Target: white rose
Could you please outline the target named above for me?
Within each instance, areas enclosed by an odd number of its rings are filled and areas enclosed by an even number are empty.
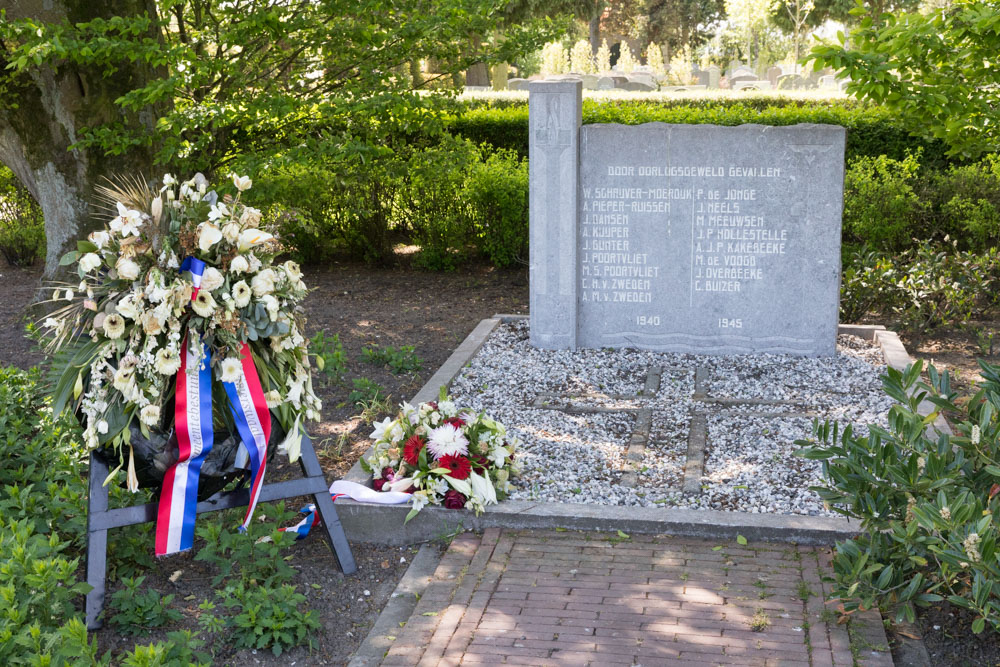
[[[202,252],[206,252],[222,238],[222,233],[216,225],[209,223],[201,223],[198,241],[199,248]]]
[[[224,279],[221,273],[213,267],[207,267],[202,275],[200,288],[209,291],[214,291],[224,284]]]
[[[85,253],[79,260],[79,267],[86,273],[90,273],[100,267],[102,262],[100,256],[95,253]]]
[[[100,230],[91,233],[88,238],[93,243],[100,249],[103,249],[110,241],[110,235],[108,231],[104,230]]]
[[[240,218],[240,223],[245,227],[254,228],[259,224],[261,217],[261,211],[253,207],[245,207]]]
[[[262,230],[253,228],[246,229],[240,233],[238,244],[239,252],[245,252],[255,246],[266,242],[274,238],[272,234]]]
[[[138,264],[129,258],[120,258],[116,264],[116,269],[120,278],[127,280],[135,280],[139,277],[140,268]]]
[[[277,277],[274,271],[270,268],[262,271],[252,278],[251,286],[256,297],[261,297],[270,294],[274,291],[275,283]]]
[[[116,311],[124,317],[130,319],[135,320],[138,315],[138,309],[135,304],[131,295],[130,294],[117,303],[115,307]]]
[[[235,245],[238,241],[241,228],[239,224],[234,222],[230,222],[222,227],[223,236],[228,243]]]
[[[248,260],[243,255],[238,255],[230,262],[230,272],[238,274],[241,273],[246,273],[250,267]]]
[[[234,285],[232,289],[232,297],[237,307],[242,308],[249,304],[252,293],[251,289],[245,281],[241,280]]]
[[[241,192],[245,191],[251,188],[252,184],[252,180],[247,176],[237,176],[235,173],[231,174],[235,187]]]

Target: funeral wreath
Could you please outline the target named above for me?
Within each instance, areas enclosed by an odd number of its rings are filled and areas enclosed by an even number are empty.
[[[412,508],[405,520],[412,519],[426,504],[439,504],[451,509],[470,509],[479,513],[487,506],[505,498],[511,489],[510,477],[518,475],[519,470],[515,462],[516,438],[508,437],[505,426],[482,413],[476,413],[458,406],[442,392],[439,400],[414,406],[404,402],[396,418],[388,418],[376,424],[371,436],[375,444],[370,454],[361,459],[362,467],[373,475],[373,485],[376,491],[412,493]]]
[[[60,284],[51,296],[55,306],[41,327],[57,374],[52,407],[56,414],[68,408],[81,419],[86,443],[116,464],[112,477],[124,468],[129,489],[150,486],[161,486],[156,552],[163,554],[190,548],[200,474],[235,474],[249,467],[251,502],[245,521],[252,515],[269,453],[281,445],[293,460],[298,456],[304,420],[318,418],[321,405],[313,391],[302,310],[295,307],[308,293],[297,264],[275,260],[285,250],[279,239],[262,226],[261,212],[241,202],[241,195],[253,185],[249,177],[233,175],[229,194],[220,195],[200,173],[182,183],[167,173],[158,191],[137,180],[100,187],[98,192],[110,222],[62,258],[61,265],[75,268],[80,281]]]

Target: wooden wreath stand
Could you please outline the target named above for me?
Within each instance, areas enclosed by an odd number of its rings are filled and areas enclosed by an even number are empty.
[[[107,538],[109,529],[153,522],[157,520],[158,504],[154,503],[109,509],[109,491],[103,484],[109,472],[108,466],[92,453],[90,459],[86,562],[87,582],[93,587],[86,597],[86,621],[88,629],[95,630],[102,626],[100,615],[104,605],[106,578]],[[299,496],[312,495],[328,541],[344,574],[352,574],[358,569],[337,513],[310,438],[303,434],[300,461],[304,478],[263,485],[258,502],[269,502]],[[249,489],[244,488],[226,492],[220,492],[197,504],[197,514],[249,505]]]

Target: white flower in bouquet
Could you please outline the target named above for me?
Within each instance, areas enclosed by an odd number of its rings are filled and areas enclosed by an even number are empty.
[[[233,245],[237,244],[239,239],[239,235],[242,230],[239,224],[235,222],[229,222],[223,226],[222,231],[224,239],[229,243]]]
[[[140,413],[140,420],[148,426],[156,426],[160,420],[160,407],[152,404],[143,407]]]
[[[394,420],[387,417],[382,422],[374,423],[374,429],[369,437],[376,442],[384,439],[387,433],[391,431],[394,424],[395,424]]]
[[[199,230],[198,241],[199,249],[203,252],[208,252],[212,246],[222,239],[222,232],[216,225],[206,222],[201,225]]]
[[[279,391],[275,390],[271,390],[265,394],[266,401],[269,408],[275,408],[281,405],[283,401],[282,397]]]
[[[263,264],[260,259],[256,257],[253,253],[247,253],[247,259],[249,263],[249,273],[257,273],[261,268]]]
[[[240,218],[240,222],[244,227],[253,228],[257,227],[261,219],[261,210],[249,206],[244,208]]]
[[[448,418],[453,417],[457,414],[457,409],[453,401],[448,400],[438,402],[438,411],[443,415]]]
[[[180,369],[181,361],[177,351],[166,348],[162,348],[157,353],[155,359],[155,370],[162,375],[171,376],[177,373]]]
[[[272,234],[262,230],[254,228],[249,228],[241,232],[239,237],[238,248],[240,252],[245,252],[254,247],[270,240],[274,238]]]
[[[269,319],[272,321],[276,321],[278,317],[280,305],[278,299],[272,294],[267,294],[259,299],[260,303],[263,303],[268,313]]]
[[[118,302],[115,307],[116,311],[121,315],[127,319],[136,320],[138,316],[138,309],[134,301],[133,295],[129,294]]]
[[[66,289],[64,293],[64,299],[67,301],[72,301],[75,295],[74,296],[74,291],[70,289]]]
[[[218,202],[211,206],[208,216],[209,220],[215,222],[229,217],[231,212],[224,202]]]
[[[109,226],[112,231],[120,233],[124,237],[131,235],[134,236],[139,236],[139,229],[142,225],[142,218],[143,214],[139,211],[125,207],[121,202],[117,202],[116,205],[119,216],[110,221]]]
[[[103,230],[98,230],[89,234],[88,239],[100,250],[107,246],[111,239],[109,231]]]
[[[252,291],[248,284],[242,280],[233,285],[232,292],[231,293],[233,300],[237,307],[242,308],[248,305],[252,295]]]
[[[232,172],[231,176],[234,184],[237,189],[241,192],[248,190],[252,187],[252,181],[249,176],[239,176]]]
[[[209,318],[214,314],[217,304],[209,292],[200,289],[195,299],[191,302],[191,306],[195,313],[204,318]]]
[[[407,402],[404,402],[400,405],[402,414],[411,425],[416,425],[419,420],[419,411],[411,404]]]
[[[102,435],[107,434],[109,427],[109,423],[105,420],[102,419],[97,421],[96,428],[97,432]]]
[[[163,188],[161,188],[161,192],[166,189],[174,187],[177,183],[176,179],[173,175],[169,173],[165,173],[162,180]]]
[[[283,269],[292,281],[298,281],[302,276],[302,272],[300,266],[296,262],[289,260],[282,265]]]
[[[109,338],[114,339],[120,338],[124,334],[125,328],[125,323],[123,317],[116,313],[114,313],[104,318],[102,324],[102,328],[104,332]]]
[[[84,273],[89,273],[101,266],[102,262],[101,257],[95,253],[86,253],[79,259],[79,266]]]
[[[467,455],[469,442],[460,429],[452,424],[444,424],[430,431],[427,447],[436,460],[446,455]]]
[[[251,286],[255,295],[259,298],[272,293],[275,289],[276,275],[273,269],[268,268],[255,275],[251,281]]]
[[[151,201],[150,210],[151,217],[154,224],[158,224],[162,214],[162,198],[158,196]]]
[[[250,264],[246,257],[242,255],[238,255],[230,262],[230,272],[236,274],[247,273],[250,269]]]
[[[140,272],[140,268],[138,264],[129,258],[123,257],[116,262],[116,270],[120,278],[131,281],[137,280]]]
[[[224,278],[221,272],[213,267],[207,267],[202,276],[200,288],[211,292],[217,289],[224,284]]]
[[[155,336],[161,333],[165,322],[165,318],[160,319],[156,310],[148,311],[141,317],[141,322],[144,332],[150,336]]]
[[[505,447],[499,446],[493,448],[490,452],[488,458],[493,462],[496,467],[501,468],[503,467],[510,452]]]
[[[113,387],[124,394],[131,394],[135,388],[134,369],[126,366],[122,366],[115,371],[113,378]]]
[[[240,360],[235,358],[225,358],[220,365],[220,372],[219,377],[222,382],[227,383],[231,383],[235,382],[240,378],[242,367]]]

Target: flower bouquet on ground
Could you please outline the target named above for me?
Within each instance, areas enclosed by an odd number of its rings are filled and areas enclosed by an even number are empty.
[[[402,403],[400,413],[393,419],[388,418],[376,424],[371,436],[374,441],[373,451],[361,460],[362,467],[373,475],[375,491],[398,491],[412,493],[412,509],[405,518],[407,522],[427,504],[439,504],[451,509],[469,509],[479,513],[486,506],[504,499],[511,489],[510,478],[520,473],[515,461],[516,439],[508,438],[504,425],[481,413],[477,414],[456,406],[443,389],[438,402],[422,403],[415,407],[407,403]]]
[[[318,419],[321,406],[312,389],[303,315],[296,306],[308,293],[296,263],[275,261],[285,249],[277,238],[261,226],[261,212],[242,203],[241,194],[252,186],[249,178],[233,176],[231,194],[219,195],[201,174],[181,183],[168,174],[157,191],[138,181],[99,188],[110,222],[62,258],[61,265],[75,267],[81,282],[62,284],[51,296],[56,305],[41,327],[56,374],[52,411],[72,410],[83,422],[85,443],[116,466],[109,479],[125,467],[128,487],[161,486],[157,554],[189,549],[196,503],[201,475],[224,479],[249,472],[252,497],[246,520],[251,517],[268,457],[280,442],[295,460],[305,419]]]

